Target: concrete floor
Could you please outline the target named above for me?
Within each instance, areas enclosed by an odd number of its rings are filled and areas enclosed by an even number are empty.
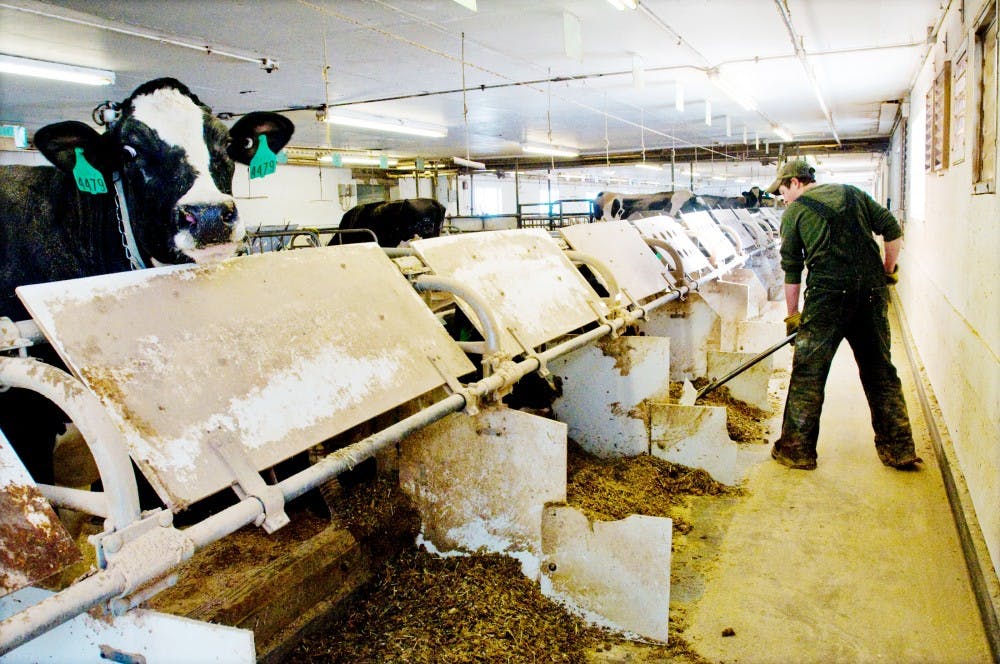
[[[812,662],[975,663],[992,661],[927,428],[916,397],[914,379],[894,327],[894,361],[902,379],[919,454],[926,462],[918,472],[902,472],[882,466],[875,453],[869,413],[849,346],[844,342],[836,358],[827,388],[819,445],[819,467],[813,471],[790,470],[769,459],[769,446],[747,446],[740,452],[747,461],[746,486],[750,495],[699,517],[697,504],[691,517],[696,529],[687,538],[700,544],[675,561],[671,609],[688,625],[682,636],[704,657],[717,662],[803,663]],[[778,371],[771,387],[784,395],[788,372]],[[772,442],[780,430],[780,411],[773,420],[769,436]],[[736,634],[721,636],[728,627]]]

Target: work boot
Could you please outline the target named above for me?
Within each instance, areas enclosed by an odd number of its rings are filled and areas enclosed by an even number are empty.
[[[918,470],[918,465],[924,461],[913,451],[906,452],[894,453],[878,450],[878,456],[884,465],[900,470]]]
[[[779,449],[776,442],[771,451],[771,457],[783,465],[793,469],[808,470],[814,470],[817,466],[816,459],[803,456],[792,456]]]

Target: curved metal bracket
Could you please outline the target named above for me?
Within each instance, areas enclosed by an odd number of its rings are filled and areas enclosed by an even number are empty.
[[[136,482],[124,438],[97,397],[78,380],[63,370],[33,359],[0,357],[0,384],[34,391],[58,405],[77,426],[88,446],[100,473],[108,506],[109,523],[107,529],[120,529],[141,518]]]

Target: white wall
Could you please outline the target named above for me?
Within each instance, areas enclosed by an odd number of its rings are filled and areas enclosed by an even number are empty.
[[[900,261],[901,278],[897,290],[921,359],[925,367],[966,480],[995,569],[1000,569],[1000,368],[1000,304],[996,287],[1000,278],[1000,205],[997,194],[972,195],[972,143],[975,139],[974,103],[967,104],[966,126],[967,136],[966,158],[941,173],[924,173],[925,96],[934,76],[935,66],[944,56],[943,34],[911,92],[911,111],[907,137],[909,180],[904,246]],[[968,21],[977,16],[983,0],[970,0],[965,7]],[[970,101],[975,77],[967,75]],[[959,35],[951,35],[952,45]],[[911,412],[920,405],[910,404]]]
[[[286,164],[278,166],[276,172],[262,179],[248,180],[248,168],[238,164],[233,182],[233,193],[236,199],[239,213],[246,227],[253,228],[262,225],[277,225],[294,224],[300,226],[337,226],[344,212],[355,204],[354,199],[346,199],[342,202],[338,194],[338,185],[351,184],[351,170],[343,168],[291,166]]]

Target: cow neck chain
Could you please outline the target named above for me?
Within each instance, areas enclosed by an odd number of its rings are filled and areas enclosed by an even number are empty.
[[[123,246],[128,260],[133,270],[143,269],[147,267],[141,257],[134,235],[124,192],[121,175],[116,172],[113,176],[115,195],[117,223]]]

